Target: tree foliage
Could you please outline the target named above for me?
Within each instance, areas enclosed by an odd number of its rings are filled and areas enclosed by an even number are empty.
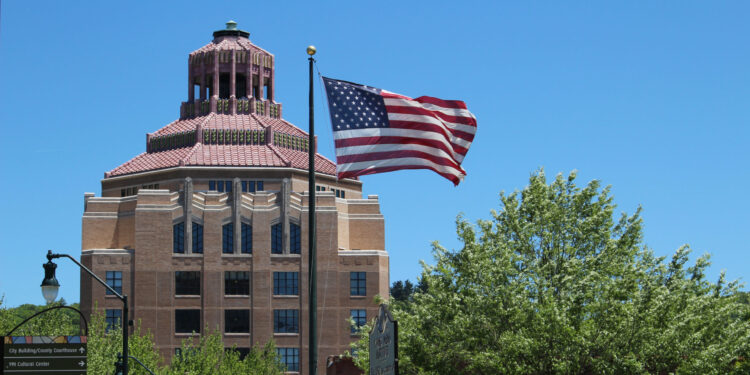
[[[710,264],[708,255],[698,257],[694,264],[689,264],[690,249],[683,245],[669,260],[656,256],[642,242],[642,222],[639,209],[632,215],[615,216],[615,206],[608,187],[602,188],[596,180],[581,188],[575,185],[575,172],[566,177],[559,175],[549,185],[542,171],[531,176],[529,184],[523,191],[501,196],[501,211],[492,211],[492,218],[472,225],[460,216],[457,220],[457,233],[464,246],[458,251],[450,251],[433,243],[434,265],[424,265],[421,280],[427,287],[426,291],[414,293],[411,302],[393,302],[391,308],[394,316],[399,322],[400,369],[402,374],[738,374],[750,373],[750,311],[737,282],[727,282],[722,275],[716,283],[706,280],[705,273]],[[357,345],[361,365],[366,368],[366,331]]]

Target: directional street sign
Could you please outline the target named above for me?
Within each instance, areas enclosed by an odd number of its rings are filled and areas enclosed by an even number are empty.
[[[37,336],[14,336],[1,338],[0,343],[2,347],[2,358],[3,366],[0,375],[23,374],[54,374],[61,373],[75,375],[87,373],[87,345],[85,336],[61,336],[57,337]]]

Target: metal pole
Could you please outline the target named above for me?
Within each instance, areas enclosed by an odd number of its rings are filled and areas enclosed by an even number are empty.
[[[124,305],[123,308],[123,320],[121,323],[123,330],[123,352],[124,358],[128,358],[128,327],[129,323],[128,318],[128,304],[127,295],[122,295],[116,291],[104,281],[96,275],[90,270],[70,255],[66,254],[55,254],[50,250],[48,250],[47,256],[48,262],[53,259],[65,257],[72,261],[122,301]],[[128,375],[127,360],[124,360],[122,364],[123,375]]]
[[[309,375],[317,375],[318,350],[317,345],[317,296],[316,241],[316,232],[315,209],[316,198],[315,191],[315,146],[314,123],[313,79],[313,64],[314,60],[312,56],[315,52],[314,46],[308,47],[309,61],[309,141],[308,145],[309,157],[309,219],[308,241],[309,245],[309,318]]]
[[[123,295],[123,301],[124,305],[123,310],[123,320],[121,323],[122,327],[123,343],[123,359],[122,363],[123,375],[128,375],[128,360],[129,356],[128,349],[128,328],[129,324],[128,315],[128,299],[127,295]]]

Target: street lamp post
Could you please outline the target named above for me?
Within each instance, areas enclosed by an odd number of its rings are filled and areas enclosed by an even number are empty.
[[[122,327],[123,341],[122,356],[123,360],[119,362],[119,370],[122,375],[128,375],[128,368],[127,359],[129,358],[128,349],[128,327],[129,323],[128,316],[128,302],[127,295],[120,294],[90,270],[68,254],[55,254],[48,250],[47,256],[48,262],[43,265],[45,272],[45,277],[42,282],[41,286],[43,296],[48,303],[54,302],[58,294],[60,285],[55,276],[56,264],[51,261],[54,259],[64,257],[69,259],[90,275],[123,302],[123,309],[121,325]]]

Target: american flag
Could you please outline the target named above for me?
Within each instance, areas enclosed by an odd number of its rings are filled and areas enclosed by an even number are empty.
[[[460,166],[471,144],[477,129],[476,119],[462,101],[445,100],[424,96],[414,99],[369,86],[323,77],[328,100],[335,142],[338,178],[343,178],[406,169],[429,169],[452,181],[456,186],[467,174]]]

